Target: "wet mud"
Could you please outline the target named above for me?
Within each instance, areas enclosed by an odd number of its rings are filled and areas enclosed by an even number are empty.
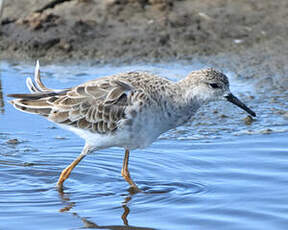
[[[55,0],[48,1],[38,0],[10,0],[5,2],[1,25],[0,48],[0,57],[27,60],[41,59],[52,62],[59,61],[76,60],[80,61],[91,60],[98,62],[111,62],[152,61],[180,59],[189,59],[196,56],[207,56],[228,53],[244,56],[252,56],[260,63],[268,56],[287,56],[287,44],[286,40],[288,36],[288,2],[284,0],[261,0],[251,1],[247,0],[239,1],[217,0],[212,1],[168,0]]]

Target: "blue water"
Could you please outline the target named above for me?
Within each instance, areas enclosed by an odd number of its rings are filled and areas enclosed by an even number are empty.
[[[254,86],[255,82],[238,79],[230,72],[226,72],[231,79],[232,91],[256,111],[258,118],[249,126],[243,120],[247,115],[232,105],[225,103],[214,103],[201,109],[190,123],[164,134],[159,140],[146,149],[132,151],[129,164],[130,174],[142,192],[134,194],[120,175],[124,153],[123,149],[115,148],[102,150],[87,157],[76,167],[66,182],[64,192],[59,192],[54,188],[60,172],[78,156],[84,143],[81,139],[38,116],[27,114],[17,111],[9,104],[6,95],[10,93],[28,92],[25,85],[25,78],[33,74],[33,66],[29,65],[1,62],[0,119],[0,229],[80,229],[85,228],[108,229],[267,229],[288,229],[288,223],[288,120],[285,114],[288,107],[287,92],[268,91],[259,93]],[[83,65],[73,66],[45,66],[41,67],[44,82],[51,88],[66,88],[94,78],[120,72],[135,70],[148,70],[174,80],[182,78],[190,71],[204,66],[200,64],[191,66],[187,65],[166,63],[134,66],[87,66]],[[18,143],[14,144],[8,143],[17,138]]]

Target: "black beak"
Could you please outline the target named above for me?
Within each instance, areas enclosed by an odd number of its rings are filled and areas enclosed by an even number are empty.
[[[236,105],[241,108],[254,117],[256,117],[256,113],[249,108],[236,97],[231,93],[227,94],[229,95],[224,96],[228,101]]]

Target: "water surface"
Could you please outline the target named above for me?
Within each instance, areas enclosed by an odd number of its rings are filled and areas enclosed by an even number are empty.
[[[16,111],[8,102],[7,94],[12,93],[28,92],[25,85],[25,78],[33,74],[33,66],[3,62],[1,66],[0,87],[0,156],[0,229],[80,229],[85,228],[108,229],[266,229],[287,229],[288,223],[288,144],[287,140],[288,122],[285,112],[288,107],[287,92],[266,91],[256,92],[253,81],[242,81],[236,78],[232,72],[227,72],[232,82],[231,90],[257,112],[258,118],[249,126],[242,120],[248,115],[228,103],[214,103],[201,109],[190,123],[164,134],[159,140],[146,149],[132,151],[129,164],[131,176],[143,192],[133,194],[121,176],[121,168],[124,155],[123,149],[115,148],[101,150],[85,158],[75,169],[65,184],[64,192],[59,192],[54,188],[60,172],[78,156],[84,143],[80,138],[60,128],[41,117]],[[44,82],[51,88],[66,88],[94,78],[120,72],[135,70],[148,70],[174,80],[184,77],[189,71],[202,67],[202,64],[188,65],[167,63],[165,64],[129,66],[120,67],[110,66],[45,66],[41,68]]]

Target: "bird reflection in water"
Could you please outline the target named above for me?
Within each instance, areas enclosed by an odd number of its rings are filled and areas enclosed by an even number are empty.
[[[78,213],[72,212],[73,216],[80,218],[84,225],[84,228],[105,229],[118,230],[123,230],[127,229],[132,230],[130,229],[137,230],[155,230],[152,228],[140,227],[134,226],[130,226],[128,223],[128,216],[130,212],[130,210],[128,206],[128,203],[132,200],[133,196],[137,193],[135,190],[130,188],[128,191],[129,192],[125,197],[123,202],[122,203],[123,212],[121,216],[122,222],[123,220],[123,225],[98,225],[94,222],[91,221],[84,217],[81,217]],[[61,199],[65,205],[66,206],[59,210],[59,212],[67,212],[71,210],[75,205],[76,203],[71,201],[69,197],[69,194],[64,192],[60,190],[59,195]]]

